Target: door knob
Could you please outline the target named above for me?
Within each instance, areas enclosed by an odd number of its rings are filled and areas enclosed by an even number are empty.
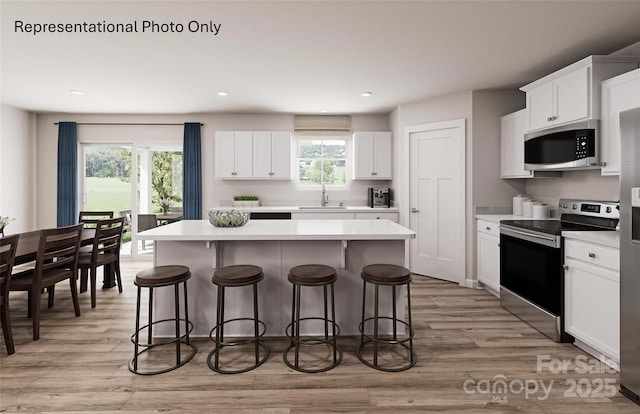
[[[411,208],[411,212],[414,213],[420,212],[419,211],[419,210],[415,208]]]

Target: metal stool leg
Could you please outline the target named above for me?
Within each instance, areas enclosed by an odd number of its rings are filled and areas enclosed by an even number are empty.
[[[379,302],[379,285],[376,284],[374,290],[374,337],[373,335],[374,341],[373,361],[373,365],[377,367],[378,363],[377,364],[378,356],[378,348],[379,332],[378,328],[379,318],[379,308],[378,310]]]
[[[138,355],[139,345],[140,319],[141,297],[141,287],[138,286],[137,293],[136,317],[135,339],[134,348],[134,355],[133,366],[135,371],[139,370],[138,369]]]
[[[180,363],[180,340],[179,342],[180,336],[180,322],[179,317],[180,313],[179,304],[179,284],[175,284],[174,289],[174,300],[175,322],[175,327],[176,349],[176,365]]]
[[[255,354],[255,363],[258,364],[259,362],[259,328],[258,321],[259,317],[258,312],[258,302],[257,287],[257,283],[253,283],[253,296],[254,318],[254,337],[256,338],[254,346]]]

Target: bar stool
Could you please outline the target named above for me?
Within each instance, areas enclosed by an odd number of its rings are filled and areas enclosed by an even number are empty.
[[[411,319],[410,284],[412,278],[409,270],[401,266],[385,264],[366,265],[362,270],[361,277],[363,281],[362,319],[359,325],[360,337],[360,343],[356,350],[357,355],[361,362],[368,366],[382,371],[393,372],[404,371],[414,366],[417,359],[413,347],[414,332]],[[394,345],[399,345],[405,348],[408,353],[407,361],[404,365],[390,367],[379,365],[378,360],[378,352],[379,344]],[[379,286],[392,286],[392,316],[379,316]],[[407,321],[398,319],[396,312],[396,287],[404,285],[407,289]],[[374,316],[365,318],[367,282],[374,285]],[[379,323],[380,319],[389,320],[392,324],[392,333],[391,338],[379,336]],[[372,362],[370,362],[362,355],[365,345],[372,342],[373,344]],[[398,322],[408,329],[408,334],[401,339],[398,338],[397,327]],[[373,321],[373,337],[365,333],[365,327],[369,321]]]
[[[173,265],[167,266],[158,266],[140,271],[136,276],[134,283],[137,287],[136,330],[131,339],[134,345],[134,355],[128,365],[130,371],[136,374],[145,375],[154,375],[171,371],[189,362],[194,356],[197,350],[196,346],[190,342],[189,335],[193,329],[193,325],[188,318],[187,285],[186,281],[192,276],[187,266]],[[138,356],[155,348],[175,344],[176,363],[166,368],[140,370]],[[174,286],[174,298],[175,318],[153,321],[152,315],[153,311],[153,288]],[[175,322],[175,338],[159,340],[153,344],[152,326],[171,321]],[[149,299],[148,324],[140,328],[140,315],[141,291],[142,287],[149,288]],[[180,319],[179,292],[179,284],[183,283],[184,299],[184,318]],[[190,347],[192,352],[186,357],[182,359],[181,348],[182,342]],[[140,343],[140,332],[147,328],[147,343]],[[180,322],[184,322],[184,333],[180,335]],[[139,352],[139,346],[144,348]]]
[[[261,267],[252,265],[232,265],[215,270],[211,281],[218,287],[216,325],[210,332],[210,339],[214,341],[216,347],[208,354],[207,363],[210,369],[216,372],[227,374],[243,373],[256,368],[261,365],[268,359],[270,352],[269,347],[261,341],[266,331],[265,323],[259,320],[258,305],[257,284],[265,278]],[[225,289],[229,287],[240,287],[249,285],[253,286],[253,318],[239,318],[224,320]],[[227,346],[246,345],[254,342],[255,363],[247,367],[238,369],[226,369],[220,368],[220,350]],[[253,336],[225,342],[224,337],[224,325],[237,321],[253,321]],[[262,348],[264,355],[260,360],[260,348]],[[210,361],[214,356],[214,362]]]
[[[307,373],[315,373],[327,371],[337,366],[342,360],[342,351],[336,342],[340,329],[335,320],[334,284],[337,279],[337,271],[331,266],[312,264],[293,267],[289,270],[288,279],[293,285],[292,314],[292,321],[285,329],[285,333],[291,342],[282,355],[286,365],[295,370]],[[313,345],[320,345],[324,344],[329,346],[333,355],[333,361],[330,365],[319,368],[307,368],[300,366],[300,344]],[[301,318],[300,312],[301,302],[301,286],[314,287],[323,287],[324,293],[324,317],[309,317]],[[300,326],[302,321],[313,321],[323,321],[324,327],[324,337],[310,336],[300,339]],[[327,286],[331,286],[331,305],[332,311],[330,320],[328,316],[328,299]],[[288,353],[294,347],[295,355],[294,363],[289,362]],[[332,328],[329,335],[329,323]]]

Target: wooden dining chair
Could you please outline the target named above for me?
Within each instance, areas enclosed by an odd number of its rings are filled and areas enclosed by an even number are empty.
[[[138,232],[154,228],[158,226],[156,214],[138,214]],[[143,251],[146,247],[145,244],[145,240],[142,240],[142,245]]]
[[[96,230],[91,252],[87,253],[80,253],[78,259],[78,268],[80,269],[81,285],[86,285],[86,280],[89,275],[91,289],[91,307],[96,308],[96,275],[98,267],[111,264],[116,277],[119,292],[122,293],[122,285],[120,267],[120,250],[125,217],[112,218],[114,219],[98,220],[96,223]]]
[[[33,332],[33,340],[39,340],[41,295],[43,289],[52,287],[56,284],[65,280],[69,280],[74,309],[76,317],[80,316],[80,311],[76,281],[77,281],[77,272],[78,252],[81,240],[82,224],[41,230],[37,255],[34,268],[12,275],[9,291],[28,291],[28,316],[32,318]]]
[[[19,236],[18,234],[0,238],[0,313],[1,325],[3,332],[6,349],[8,355],[15,353],[15,349],[14,344],[10,320],[9,307],[9,290],[11,279],[11,275],[17,247]]]
[[[97,220],[110,219],[114,217],[114,211],[79,211],[79,222],[84,224],[84,228],[95,228]]]

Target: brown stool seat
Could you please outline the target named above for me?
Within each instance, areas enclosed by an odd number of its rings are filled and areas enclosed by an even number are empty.
[[[190,271],[188,267],[179,265],[168,265],[164,266],[158,266],[151,268],[145,269],[137,273],[134,283],[136,286],[143,287],[161,287],[180,283],[190,278]]]
[[[248,285],[262,281],[264,278],[264,274],[261,267],[253,265],[233,265],[215,270],[212,278],[212,282],[217,285],[223,285],[229,287]]]
[[[363,279],[372,283],[383,284],[404,284],[411,281],[411,275],[409,270],[401,266],[388,264],[374,264],[363,267],[361,275]]]
[[[302,265],[293,267],[289,271],[288,280],[292,283],[308,286],[319,285],[324,285],[332,283],[337,280],[337,274],[335,269],[331,266],[316,264],[311,264],[309,265]]]

